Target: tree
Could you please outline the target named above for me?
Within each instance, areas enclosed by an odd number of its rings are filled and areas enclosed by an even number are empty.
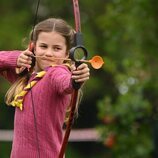
[[[157,31],[158,27],[156,19],[157,15],[157,5],[155,1],[141,0],[126,1],[120,0],[115,0],[107,2],[105,13],[98,19],[98,23],[102,23],[99,28],[104,32],[104,39],[103,43],[105,51],[107,52],[105,73],[108,73],[114,83],[115,93],[110,94],[106,94],[104,98],[98,104],[99,112],[98,116],[103,122],[99,129],[102,133],[102,137],[106,146],[108,147],[109,136],[113,142],[110,147],[111,155],[116,158],[148,158],[152,156],[157,157],[158,153],[154,148],[156,148],[157,142],[153,143],[157,138],[157,95],[158,91],[157,86],[157,80],[158,76],[156,72],[157,62],[158,64],[157,51],[158,33]],[[105,21],[102,21],[103,17]]]

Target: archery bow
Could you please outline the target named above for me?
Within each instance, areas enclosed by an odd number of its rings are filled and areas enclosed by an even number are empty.
[[[84,55],[82,59],[85,60],[87,58],[88,54],[87,50],[84,48],[83,43],[81,30],[80,17],[80,13],[79,9],[78,0],[73,0],[73,4],[74,14],[76,31],[75,36],[75,41],[74,46],[71,50],[70,48],[70,57],[75,63],[76,67],[80,65],[81,63],[81,62],[76,60],[74,56],[78,49],[81,49],[83,51]],[[61,148],[58,158],[63,158],[66,148],[68,141],[72,126],[74,117],[74,115],[77,103],[78,95],[78,89],[79,89],[81,85],[73,81],[73,85],[74,89],[72,95],[72,97],[70,105],[71,109],[68,121],[66,128],[65,134]]]

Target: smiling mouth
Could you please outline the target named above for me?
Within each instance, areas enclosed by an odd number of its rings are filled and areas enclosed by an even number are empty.
[[[41,59],[49,62],[49,61],[54,62],[55,60],[55,59],[51,57],[42,56],[38,57]]]

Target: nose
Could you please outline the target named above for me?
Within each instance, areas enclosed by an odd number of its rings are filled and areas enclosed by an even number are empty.
[[[50,57],[54,56],[53,55],[53,51],[51,49],[47,49],[46,53],[45,51],[45,56]]]

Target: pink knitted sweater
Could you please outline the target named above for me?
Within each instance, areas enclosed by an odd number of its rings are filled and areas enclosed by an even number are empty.
[[[67,67],[62,65],[58,66],[52,67],[47,68],[47,72],[43,78],[32,88],[32,96],[31,95],[31,91],[28,92],[24,99],[23,106],[23,111],[16,107],[14,122],[14,132],[13,143],[12,147],[11,158],[38,158],[38,152],[35,126],[34,119],[32,104],[32,97],[34,103],[37,125],[38,143],[40,150],[40,158],[57,158],[59,153],[63,137],[62,128],[65,116],[66,109],[70,102],[70,94],[72,91],[71,74]],[[15,68],[16,64],[16,60],[19,53],[18,50],[14,52],[0,52],[0,66],[1,74],[4,75],[1,71],[7,70],[7,75],[4,76],[10,81],[14,81],[16,77],[14,71],[9,71]],[[31,76],[30,80],[33,78]]]
[[[17,58],[20,53],[19,51],[0,51],[0,74],[10,81],[10,82],[14,82],[16,80],[17,76],[15,72],[15,69],[17,65]]]

